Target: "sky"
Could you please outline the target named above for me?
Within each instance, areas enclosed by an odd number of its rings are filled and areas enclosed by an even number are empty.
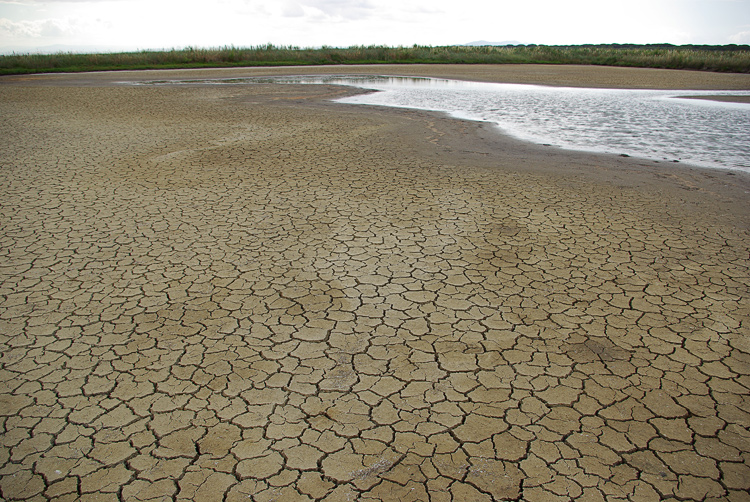
[[[496,43],[566,45],[609,43],[750,44],[750,0],[264,0],[0,0],[0,53],[31,52],[140,50],[194,47],[252,46],[267,44],[304,47],[370,45],[408,46],[415,45],[459,45],[481,40]]]

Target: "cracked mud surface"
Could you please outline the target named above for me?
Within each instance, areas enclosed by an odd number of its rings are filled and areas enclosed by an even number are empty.
[[[478,125],[420,112],[342,106],[322,100],[348,91],[334,87],[305,86],[181,87],[52,86],[36,83],[0,87],[0,240],[0,498],[7,500],[258,500],[554,501],[559,500],[750,500],[750,247],[747,175],[645,164],[638,160],[560,152],[510,141]]]

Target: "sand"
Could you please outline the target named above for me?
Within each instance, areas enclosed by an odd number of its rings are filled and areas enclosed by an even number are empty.
[[[546,84],[693,89],[750,88],[750,76],[581,67],[393,66],[111,73],[0,78],[0,239],[0,425],[0,498],[7,500],[404,500],[746,500],[750,482],[750,273],[750,179],[742,173],[567,151],[515,141],[484,125],[425,112],[336,104],[328,100],[355,91],[335,86],[130,86],[116,81],[319,72],[400,74]]]

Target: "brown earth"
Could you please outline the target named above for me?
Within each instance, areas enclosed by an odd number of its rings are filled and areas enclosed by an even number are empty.
[[[718,95],[713,96],[684,96],[684,98],[695,99],[701,99],[717,101],[728,102],[742,103],[746,103],[750,104],[750,96]]]
[[[336,104],[327,100],[355,91],[340,87],[265,84],[248,86],[130,86],[114,82],[324,72],[429,75],[476,80],[577,85],[691,89],[750,89],[750,76],[587,67],[383,66],[111,73],[0,78],[0,432],[0,498],[7,500],[556,500],[750,500],[750,234],[750,179],[742,173],[571,152],[511,140],[487,126],[424,112]]]

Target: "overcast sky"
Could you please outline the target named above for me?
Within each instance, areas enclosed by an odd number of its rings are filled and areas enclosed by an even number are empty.
[[[708,44],[750,44],[750,0],[297,0],[0,0],[0,51],[59,46],[89,50],[135,50],[186,47],[250,46],[268,43],[306,47],[366,45],[456,45],[479,40],[528,44],[641,43]]]

